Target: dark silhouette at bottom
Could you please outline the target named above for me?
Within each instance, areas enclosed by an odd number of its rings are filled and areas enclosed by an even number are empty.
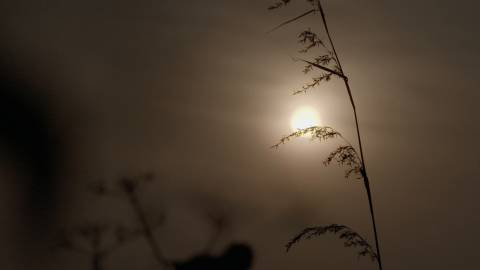
[[[214,256],[205,254],[196,256],[185,262],[178,262],[174,264],[176,270],[246,270],[250,269],[253,263],[253,251],[249,245],[243,244],[231,244],[222,255],[218,256]]]

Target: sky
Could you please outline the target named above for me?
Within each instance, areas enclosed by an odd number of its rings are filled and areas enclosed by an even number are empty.
[[[290,131],[290,119],[295,110],[304,105],[317,109],[322,123],[336,128],[350,141],[356,141],[352,111],[342,82],[334,79],[304,95],[291,96],[292,90],[302,86],[310,78],[302,74],[302,64],[291,60],[299,49],[295,36],[304,29],[322,30],[320,18],[315,16],[267,34],[276,25],[305,11],[308,7],[302,0],[293,1],[289,8],[268,12],[269,1],[205,1],[141,0],[133,2],[121,0],[45,1],[18,0],[0,3],[0,64],[9,77],[21,81],[14,95],[26,102],[38,118],[27,119],[25,133],[39,121],[55,143],[31,149],[54,153],[47,163],[52,169],[49,181],[35,178],[22,165],[22,155],[10,150],[11,137],[0,136],[1,182],[1,260],[10,269],[88,269],[88,257],[71,252],[51,250],[49,241],[61,228],[89,221],[132,223],[132,213],[124,199],[96,198],[85,189],[93,181],[111,181],[152,171],[156,180],[142,192],[142,200],[152,213],[164,213],[167,221],[155,232],[169,258],[183,260],[201,251],[212,231],[205,216],[211,212],[226,216],[229,225],[212,252],[218,254],[232,241],[251,243],[255,252],[255,269],[372,269],[376,265],[366,258],[357,258],[355,250],[347,249],[333,236],[304,242],[287,255],[283,246],[295,233],[308,226],[336,223],[347,224],[373,242],[367,202],[362,181],[343,178],[343,169],[336,166],[324,167],[322,161],[339,142],[318,143],[301,137],[276,150],[269,148]],[[476,246],[480,236],[475,229],[479,226],[478,207],[479,128],[477,118],[480,114],[477,70],[479,66],[478,3],[474,1],[425,1],[324,0],[324,4],[336,47],[351,85],[358,111],[367,168],[369,172],[385,269],[449,269],[472,268],[477,264]],[[107,260],[107,269],[155,269],[155,264],[143,242],[139,240],[123,247]],[[30,183],[40,186],[50,203],[45,203],[49,225],[37,224],[35,206],[40,202],[31,200]],[[15,116],[16,106],[2,112],[1,119],[25,120]],[[45,143],[40,135],[32,135],[35,145]]]

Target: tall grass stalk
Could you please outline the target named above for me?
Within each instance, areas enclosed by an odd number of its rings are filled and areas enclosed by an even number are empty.
[[[332,76],[340,78],[344,83],[353,112],[355,123],[356,134],[359,150],[359,156],[356,152],[355,148],[346,141],[347,145],[339,147],[336,151],[332,152],[324,164],[328,165],[333,159],[342,165],[347,165],[352,168],[347,171],[346,178],[352,173],[357,173],[363,181],[368,200],[369,206],[370,218],[372,223],[375,242],[375,247],[376,253],[371,257],[377,261],[379,269],[383,270],[380,248],[371,189],[365,161],[361,135],[357,111],[348,78],[343,70],[327,21],[324,9],[320,0],[305,0],[311,5],[312,9],[294,18],[289,20],[272,29],[271,32],[310,15],[319,13],[321,17],[323,27],[329,42],[326,44],[314,33],[310,30],[306,30],[299,35],[299,42],[306,47],[299,52],[304,53],[315,47],[323,47],[328,53],[317,57],[312,61],[301,59],[295,59],[306,63],[304,73],[308,73],[315,68],[323,72],[319,77],[313,77],[313,83],[304,85],[301,90],[294,91],[294,94],[304,93],[312,88],[317,86],[323,81],[329,81]],[[314,138],[324,140],[342,135],[329,127],[311,127],[306,129],[300,130],[282,138],[274,147],[277,147],[294,137],[302,136],[309,133]],[[287,245],[288,250],[295,243],[303,237],[308,239],[315,235],[331,232],[335,233],[339,232],[336,224],[324,227],[317,227],[316,234],[310,234],[315,230],[308,228],[301,233]],[[280,8],[289,4],[292,0],[280,0],[268,8],[271,10]],[[359,245],[365,247],[370,245],[360,237]],[[365,253],[360,252],[359,255],[365,255]],[[345,238],[344,232],[341,237]]]

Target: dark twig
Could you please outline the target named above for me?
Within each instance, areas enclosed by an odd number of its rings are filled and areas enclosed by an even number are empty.
[[[292,19],[286,21],[280,24],[267,32],[267,34],[271,33],[276,30],[284,26],[302,18],[310,14],[315,12],[317,10],[313,9],[312,9]]]
[[[209,213],[207,216],[209,222],[213,230],[211,237],[209,238],[207,243],[204,249],[203,254],[207,254],[211,253],[215,246],[218,242],[220,238],[227,228],[228,226],[228,220],[226,216],[222,214],[216,213]]]
[[[329,68],[313,62],[306,60],[298,58],[294,58],[294,60],[299,61],[305,62],[306,63],[310,65],[333,74],[343,79],[346,79],[346,76],[339,72]]]
[[[128,198],[131,205],[140,223],[144,236],[152,250],[153,254],[160,265],[167,269],[171,267],[170,261],[166,259],[162,252],[160,247],[156,240],[152,229],[149,223],[145,212],[138,198],[137,193],[138,183],[132,179],[125,178],[120,181],[120,184]]]
[[[73,251],[78,253],[85,254],[90,256],[92,270],[102,270],[104,262],[111,251],[104,247],[104,239],[109,229],[108,226],[95,224],[87,224],[64,234],[63,239],[57,247],[67,250]]]

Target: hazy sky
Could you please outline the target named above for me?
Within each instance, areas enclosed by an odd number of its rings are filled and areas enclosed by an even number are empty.
[[[275,151],[268,147],[290,131],[290,117],[297,107],[309,104],[318,110],[323,123],[334,127],[355,142],[352,114],[342,82],[334,81],[323,85],[307,95],[292,96],[290,92],[310,79],[301,73],[302,65],[291,60],[298,48],[295,36],[307,27],[320,30],[320,19],[315,16],[267,35],[269,28],[309,8],[299,0],[287,9],[271,12],[265,10],[271,1],[183,1],[163,0],[37,1],[20,0],[0,3],[0,57],[43,90],[26,93],[47,101],[50,116],[64,147],[57,170],[63,190],[59,206],[60,224],[105,215],[129,220],[128,208],[117,201],[97,201],[95,207],[85,196],[84,187],[88,181],[152,171],[159,179],[144,197],[151,208],[167,210],[167,225],[158,231],[168,255],[176,259],[185,258],[201,249],[209,230],[201,211],[227,212],[233,223],[216,250],[221,251],[227,243],[235,240],[253,243],[256,254],[255,269],[372,269],[376,266],[367,259],[361,258],[332,237],[306,242],[287,256],[282,246],[295,233],[306,226],[334,223],[348,224],[373,242],[368,215],[368,206],[361,181],[343,179],[343,169],[334,166],[326,168],[321,163],[336,142],[321,145],[301,138]],[[479,106],[478,75],[480,55],[478,2],[465,0],[383,1],[324,0],[324,4],[336,45],[356,99],[373,193],[385,269],[450,269],[473,268],[477,265],[479,188]],[[138,249],[126,248],[108,262],[110,269],[153,269],[154,263],[138,242]],[[48,269],[89,269],[84,257],[63,253],[42,259]],[[20,200],[11,199],[19,192],[6,177],[2,184],[4,237],[16,222],[7,219]],[[2,259],[14,269],[21,269],[22,254],[15,254],[17,259]],[[10,246],[16,238],[9,236]],[[4,254],[13,256],[15,249]],[[2,153],[2,161],[10,156]]]

